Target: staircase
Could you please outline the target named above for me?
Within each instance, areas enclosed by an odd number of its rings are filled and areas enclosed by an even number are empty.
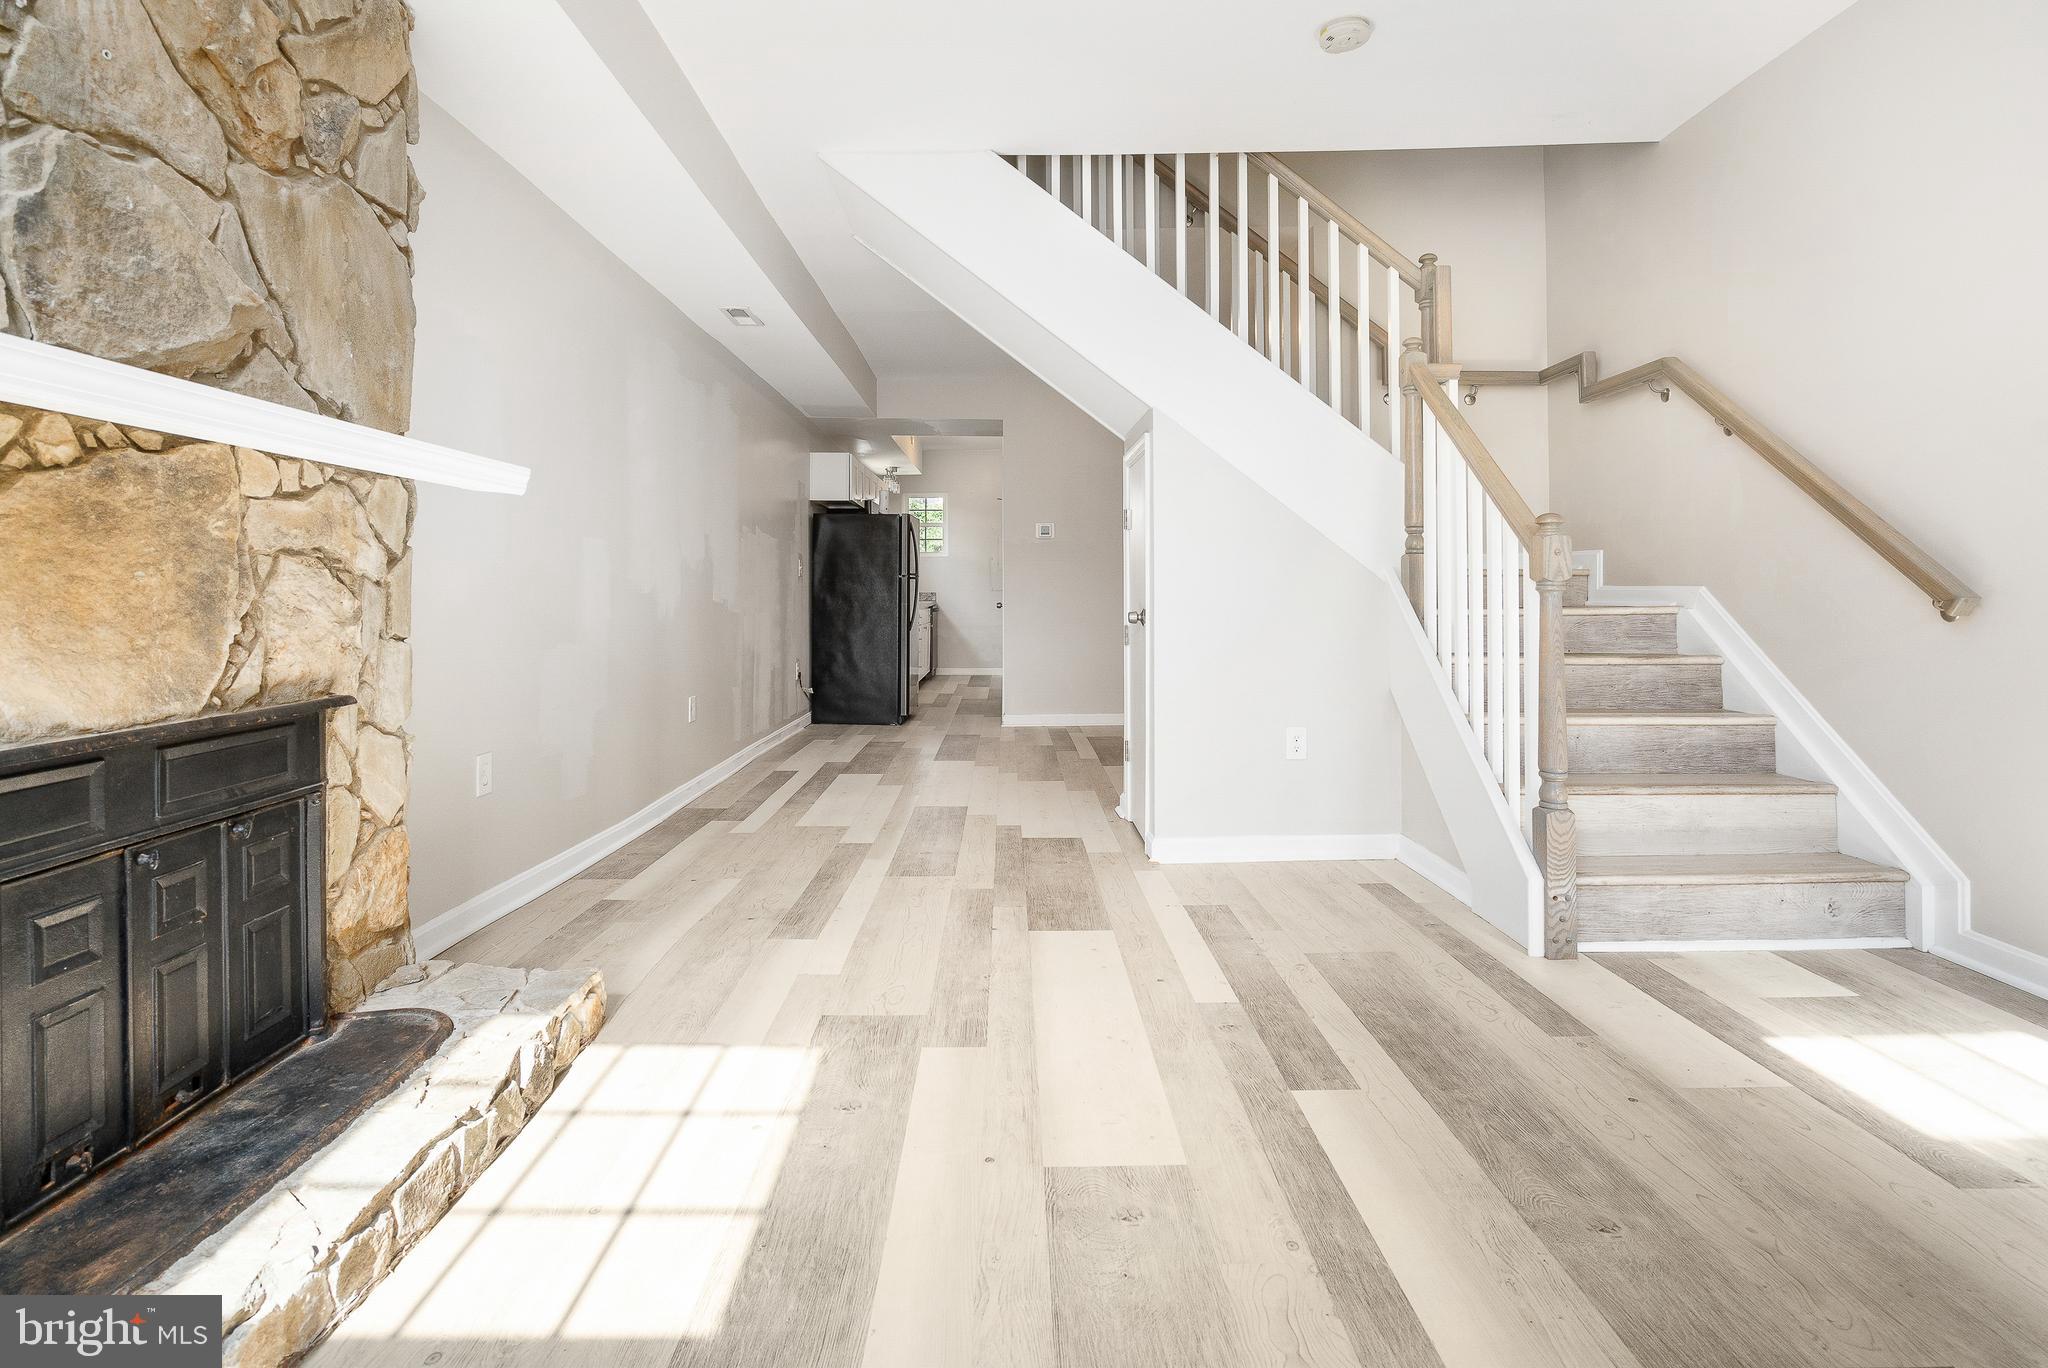
[[[1575,565],[1564,516],[1534,513],[1460,411],[1476,387],[1577,381],[1580,403],[1641,389],[1682,393],[1870,546],[1953,622],[1979,602],[1966,584],[1678,358],[1668,356],[1603,379],[1590,351],[1538,370],[1483,370],[1454,360],[1450,266],[1429,255],[1410,259],[1272,155],[832,154],[863,242],[1115,432],[1164,412],[1379,577],[1403,604],[1388,644],[1395,699],[1473,885],[1472,907],[1532,950],[1567,958],[1586,945],[1899,942],[1935,898],[1950,916],[1968,893],[1959,871],[1703,590],[1693,605],[1607,602]],[[1726,707],[1727,683],[1738,697],[1767,696],[1792,720],[1799,766],[1848,786],[1780,772],[1780,718]],[[1692,611],[1707,611],[1742,668],[1727,681],[1721,656],[1680,650]],[[1883,852],[1913,871],[1843,853],[1843,832],[1858,851]]]
[[[1563,606],[1570,776],[1566,786],[1578,840],[1577,919],[1581,944],[1839,940],[1896,942],[1906,934],[1906,871],[1839,853],[1836,785],[1778,773],[1775,717],[1724,709],[1721,657],[1679,652],[1680,606],[1589,603],[1590,571],[1580,570],[1566,589]]]

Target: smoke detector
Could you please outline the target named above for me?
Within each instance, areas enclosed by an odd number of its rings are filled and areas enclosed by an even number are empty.
[[[1323,51],[1334,55],[1354,51],[1366,43],[1372,32],[1371,20],[1358,16],[1347,16],[1330,20],[1318,30],[1317,41]]]

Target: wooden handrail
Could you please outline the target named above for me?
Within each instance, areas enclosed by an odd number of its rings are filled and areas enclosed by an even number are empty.
[[[1269,153],[1251,153],[1251,161],[1276,179],[1292,193],[1309,202],[1327,220],[1335,222],[1366,248],[1371,255],[1383,265],[1394,267],[1412,288],[1422,289],[1423,274],[1420,266],[1398,251],[1349,212]]]
[[[1929,596],[1943,620],[1953,622],[1975,611],[1982,598],[1944,565],[1680,359],[1670,355],[1600,380],[1596,355],[1589,350],[1537,371],[1466,371],[1463,378],[1472,385],[1546,384],[1570,374],[1578,377],[1579,402],[1584,403],[1662,380],[1686,394],[1719,423],[1724,432],[1741,440]]]
[[[1214,212],[1226,232],[1238,233],[1238,217],[1227,207],[1212,203],[1210,196],[1190,180],[1185,188],[1190,207],[1202,212]],[[1275,251],[1264,235],[1246,225],[1245,233],[1250,250],[1260,255],[1276,253],[1284,273],[1294,274],[1298,280],[1301,274],[1297,262],[1284,251]],[[1368,319],[1370,337],[1382,350],[1379,378],[1384,384],[1388,373],[1386,358],[1392,355],[1386,330],[1379,322]],[[1155,177],[1170,186],[1175,183],[1172,162],[1155,153],[1152,162]],[[1311,295],[1328,305],[1330,293],[1326,283],[1311,269],[1307,274]],[[1340,296],[1338,300],[1340,318],[1355,330],[1358,326],[1358,315],[1353,305]]]
[[[1430,364],[1411,353],[1403,368],[1404,385],[1412,383],[1423,405],[1427,407],[1456,448],[1523,547],[1534,557],[1542,554],[1542,532],[1535,514],[1442,387],[1442,381],[1459,372],[1457,367]]]
[[[1410,416],[1402,430],[1407,536],[1402,578],[1418,614],[1422,613],[1425,541],[1424,411],[1446,436],[1527,555],[1527,573],[1537,599],[1536,706],[1534,718],[1538,787],[1530,818],[1531,845],[1544,885],[1544,953],[1549,959],[1577,956],[1577,822],[1569,804],[1569,720],[1565,684],[1564,597],[1573,575],[1571,546],[1563,518],[1554,512],[1536,516],[1442,386],[1447,379],[1465,379],[1457,365],[1429,362],[1423,338],[1407,339],[1401,368],[1403,401]],[[1520,765],[1519,755],[1505,762]]]

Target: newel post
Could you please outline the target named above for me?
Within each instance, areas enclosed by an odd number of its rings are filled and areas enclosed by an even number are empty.
[[[1404,478],[1404,518],[1406,537],[1402,563],[1402,582],[1414,610],[1420,618],[1423,612],[1425,532],[1425,507],[1423,458],[1423,400],[1409,370],[1410,364],[1427,361],[1421,338],[1412,337],[1404,340],[1396,374],[1401,414],[1402,459]]]
[[[1439,262],[1434,253],[1420,256],[1421,287],[1416,293],[1427,359],[1433,363],[1447,363],[1453,360],[1451,268]]]
[[[1564,595],[1572,577],[1571,547],[1562,516],[1552,513],[1538,517],[1539,541],[1531,572],[1539,595],[1538,764],[1540,779],[1538,802],[1532,814],[1532,845],[1545,885],[1545,956],[1552,959],[1575,958],[1578,938],[1576,910],[1577,843],[1575,817],[1567,803],[1568,760],[1568,723],[1564,660]]]

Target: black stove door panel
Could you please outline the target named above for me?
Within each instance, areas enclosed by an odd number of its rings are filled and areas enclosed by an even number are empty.
[[[225,824],[217,824],[138,847],[130,852],[128,916],[131,1099],[137,1138],[145,1137],[221,1085],[225,1076],[225,1044],[223,952],[225,925]]]
[[[121,920],[123,856],[112,854],[0,885],[0,1098],[0,1220],[8,1220],[69,1186],[125,1147],[127,1131],[122,1064]]]
[[[296,802],[252,814],[228,825],[228,1077],[237,1078],[296,1040],[306,1030],[304,936],[307,918],[304,894],[301,805]]]

